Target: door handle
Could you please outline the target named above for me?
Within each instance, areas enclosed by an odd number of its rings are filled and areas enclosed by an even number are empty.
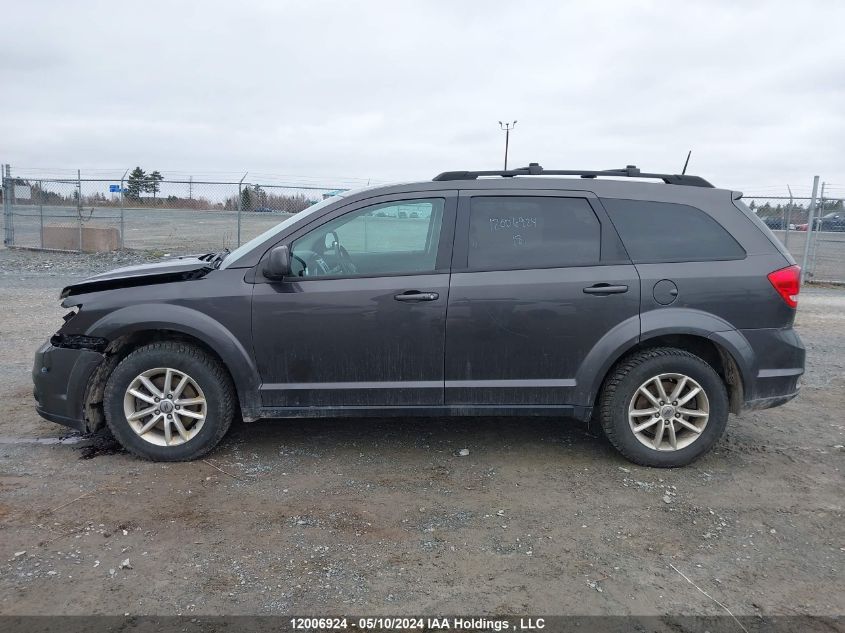
[[[628,285],[612,285],[605,283],[600,283],[592,286],[583,288],[583,292],[587,294],[600,295],[618,294],[628,292]]]
[[[398,301],[407,302],[436,301],[440,295],[436,292],[422,292],[413,290],[415,291],[407,291],[403,293],[395,295],[394,299]]]

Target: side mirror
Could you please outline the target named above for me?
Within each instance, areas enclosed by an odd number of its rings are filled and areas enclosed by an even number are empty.
[[[267,260],[265,264],[263,273],[265,277],[272,279],[281,279],[291,274],[291,262],[289,248],[285,245],[281,245],[274,248],[269,252]]]

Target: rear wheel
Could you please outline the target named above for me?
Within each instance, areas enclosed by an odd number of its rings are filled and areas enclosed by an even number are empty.
[[[138,456],[157,461],[180,461],[198,458],[215,447],[229,429],[234,413],[234,390],[227,372],[219,362],[196,346],[179,342],[162,342],[144,346],[132,352],[118,364],[107,381],[104,399],[106,421],[115,438],[129,451]]]
[[[723,381],[714,369],[701,358],[683,350],[672,348],[656,348],[633,354],[618,364],[606,380],[600,398],[599,415],[604,432],[612,444],[629,460],[646,466],[665,467],[682,466],[692,462],[712,447],[725,431],[729,409],[728,395]]]

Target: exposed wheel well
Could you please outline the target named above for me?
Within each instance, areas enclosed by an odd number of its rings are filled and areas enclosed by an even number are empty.
[[[646,339],[626,351],[615,360],[603,378],[603,382],[617,364],[630,355],[646,349],[658,347],[672,347],[687,351],[700,357],[712,367],[723,380],[728,391],[730,403],[730,412],[737,414],[741,411],[744,398],[744,388],[740,372],[734,359],[728,351],[710,339],[701,336],[682,334],[669,334]],[[600,393],[595,395],[597,402]]]
[[[199,339],[179,331],[160,329],[134,332],[117,338],[109,342],[104,351],[105,359],[94,373],[89,381],[86,391],[84,402],[84,413],[88,430],[94,432],[105,427],[105,419],[102,405],[106,382],[109,376],[120,361],[137,348],[150,343],[166,341],[177,341],[191,344],[201,349],[221,364],[232,379],[231,373],[223,360],[215,350]]]

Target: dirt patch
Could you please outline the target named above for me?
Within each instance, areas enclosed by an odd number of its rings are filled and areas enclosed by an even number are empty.
[[[79,459],[86,460],[107,455],[113,455],[126,452],[123,448],[107,430],[86,436],[87,443],[79,448]]]

